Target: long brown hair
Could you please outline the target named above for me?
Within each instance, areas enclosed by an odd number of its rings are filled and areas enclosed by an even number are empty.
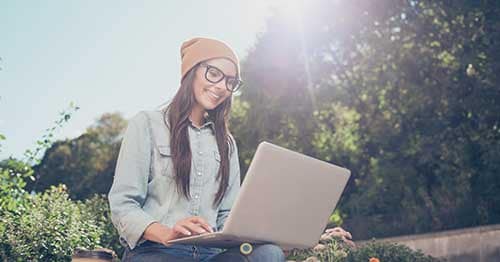
[[[192,109],[196,102],[193,90],[193,84],[199,64],[196,64],[185,76],[182,80],[180,87],[173,99],[164,111],[164,120],[170,130],[170,146],[176,185],[177,190],[183,194],[187,199],[191,199],[190,192],[190,174],[192,158],[189,139],[188,130],[190,123],[189,117]],[[229,176],[229,151],[233,152],[234,141],[231,137],[228,127],[229,114],[232,103],[232,95],[212,110],[207,110],[209,120],[213,121],[215,128],[215,135],[221,161],[217,176],[217,181],[220,181],[219,188],[213,203],[214,209],[220,204],[226,192],[228,186]]]

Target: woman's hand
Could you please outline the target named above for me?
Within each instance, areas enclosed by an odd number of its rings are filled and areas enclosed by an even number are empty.
[[[350,232],[346,231],[340,227],[336,227],[334,228],[330,228],[325,230],[325,233],[321,235],[321,240],[325,240],[330,238],[334,236],[340,237],[343,241],[349,245],[354,247],[356,245],[355,244],[352,240],[352,236]]]
[[[148,240],[163,244],[167,246],[171,244],[167,244],[168,241],[182,237],[200,234],[204,233],[213,232],[210,226],[203,218],[197,216],[193,216],[177,221],[176,223],[172,228],[168,228],[168,227],[156,222],[149,225],[146,229],[144,233],[144,238]]]
[[[213,231],[209,224],[202,218],[197,216],[193,216],[177,221],[172,229],[173,233],[173,239],[181,237],[194,235],[206,233],[212,233]]]

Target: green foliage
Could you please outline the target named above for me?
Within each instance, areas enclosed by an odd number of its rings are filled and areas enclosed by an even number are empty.
[[[313,249],[295,249],[290,252],[287,257],[287,260],[299,261],[303,261],[311,257],[316,257],[319,261],[330,262],[368,262],[372,258],[376,258],[384,262],[438,262],[442,260],[425,255],[419,251],[415,251],[404,245],[398,244],[371,241],[359,247],[351,247],[346,244],[339,238],[335,237],[329,239],[320,241],[320,244]]]
[[[117,231],[113,225],[111,221],[109,203],[107,199],[104,195],[97,195],[97,194],[92,197],[83,201],[84,205],[85,213],[90,215],[93,220],[96,221],[96,225],[103,230],[103,234],[100,237],[100,246],[111,249],[115,251],[115,253],[120,255],[123,254],[124,248],[119,242],[119,236]]]
[[[261,34],[242,65],[246,86],[235,100],[232,114],[231,127],[239,146],[242,175],[246,171],[258,142],[267,140],[349,168],[353,173],[337,210],[329,220],[350,229],[356,239],[417,233],[500,222],[500,179],[500,113],[500,48],[500,1],[398,1],[380,0],[342,1],[313,0],[303,4],[301,26],[295,29],[279,11],[269,19],[266,32]],[[40,192],[60,183],[68,184],[71,198],[82,199],[108,191],[112,180],[112,173],[119,147],[119,134],[124,122],[111,114],[104,117],[81,137],[51,144],[53,128],[37,144],[37,149],[26,152],[28,166],[11,160],[2,162],[0,173],[0,204],[2,215],[0,226],[0,243],[3,254],[31,253],[7,238],[6,218],[11,219],[8,225],[15,223],[31,226],[28,222],[12,221],[13,216],[28,216],[25,207],[35,199],[25,193],[24,187]],[[356,250],[347,250],[346,261],[366,261],[373,255],[383,261],[431,261],[404,247],[381,244],[369,244]],[[101,243],[118,249],[116,233],[110,222],[106,201],[99,197],[88,200],[86,207],[79,206],[80,217],[89,216],[103,232]],[[345,254],[343,247],[333,241],[325,253],[303,253],[330,260],[330,254]],[[57,125],[69,120],[69,114],[62,113]],[[32,164],[44,148],[48,148],[42,160]],[[42,238],[55,233],[48,227],[47,235],[39,232]],[[72,210],[71,203],[58,200]],[[62,257],[70,249],[59,249]],[[33,174],[37,179],[34,183],[29,179]],[[0,146],[5,137],[0,134]],[[96,240],[91,232],[89,239]]]
[[[316,257],[319,261],[338,262],[344,262],[351,249],[339,238],[334,237],[327,240],[320,241],[320,245],[313,249],[292,249],[287,257],[287,260],[299,261],[303,261],[310,257]]]
[[[357,239],[418,233],[500,222],[500,184],[498,177],[500,152],[500,78],[500,48],[494,44],[500,41],[500,1],[456,1],[452,3],[436,1],[360,1],[355,2],[315,0],[303,4],[301,26],[295,28],[279,11],[269,19],[266,31],[261,34],[242,65],[246,85],[235,102],[237,109],[231,120],[231,127],[239,144],[243,173],[247,168],[256,146],[261,140],[267,140],[348,168],[353,173],[339,206],[343,227],[349,228]]]
[[[40,162],[33,167],[35,174],[36,180],[27,184],[27,190],[40,192],[48,188],[52,185],[56,185],[61,183],[67,185],[69,194],[72,199],[81,200],[91,197],[94,193],[103,194],[108,193],[112,183],[114,169],[119,150],[121,134],[126,126],[126,122],[121,115],[117,113],[111,114],[103,114],[92,127],[87,128],[86,132],[77,138],[60,141],[55,142],[47,149]]]
[[[24,205],[23,201],[25,200],[27,194],[24,189],[26,183],[26,179],[33,179],[33,171],[31,167],[23,162],[10,158],[0,161],[0,216],[9,211],[15,211],[20,206]]]
[[[434,258],[430,256],[426,255],[419,251],[415,251],[404,245],[391,243],[377,242],[374,241],[364,245],[357,249],[351,251],[344,261],[347,262],[367,262],[371,258],[377,258],[381,261],[386,262],[437,262],[442,260]]]
[[[24,154],[25,158],[24,162],[32,165],[40,163],[39,154],[41,153],[46,149],[51,146],[53,142],[54,132],[70,119],[73,113],[80,109],[73,103],[75,102],[70,102],[70,104],[68,108],[59,113],[60,118],[54,122],[55,125],[45,130],[46,132],[42,137],[42,138],[36,141],[36,145],[34,150],[27,149]]]
[[[0,152],[2,152],[2,146],[1,142],[6,139],[5,135],[4,135],[0,133]]]
[[[2,251],[3,261],[8,260],[7,258],[15,258],[20,261],[70,261],[73,250],[77,247],[92,249],[98,246],[100,237],[103,233],[103,229],[99,227],[98,221],[94,219],[92,214],[88,213],[83,204],[79,202],[73,202],[69,198],[65,187],[62,185],[58,187],[53,187],[45,193],[29,196],[25,201],[25,206],[19,207],[15,212],[6,212],[2,218],[2,225],[4,228],[2,232],[2,246],[8,246],[8,249]]]
[[[74,248],[92,249],[103,245],[121,252],[116,231],[111,223],[108,204],[104,196],[95,196],[83,202],[75,202],[70,199],[65,185],[52,186],[44,192],[30,194],[25,191],[26,182],[32,182],[34,171],[31,164],[40,162],[37,156],[44,148],[52,146],[50,138],[56,127],[47,130],[49,134],[44,135],[44,142],[38,142],[34,151],[26,150],[26,159],[20,160],[9,158],[0,162],[0,261],[70,261]],[[62,118],[55,123],[59,126],[70,118],[70,113],[61,113]],[[101,139],[109,139],[110,136],[102,135]],[[0,140],[6,140],[1,135]]]
[[[336,209],[333,214],[329,217],[329,223],[336,225],[341,225],[343,222],[342,215],[338,209]]]
[[[16,211],[18,207],[22,207],[24,204],[23,202],[26,198],[26,193],[25,188],[28,182],[32,182],[35,180],[34,175],[34,171],[32,167],[33,163],[39,163],[38,154],[51,145],[52,141],[51,139],[57,127],[62,127],[62,124],[70,119],[72,112],[80,109],[71,102],[68,109],[60,113],[61,118],[55,122],[56,125],[48,129],[46,129],[47,133],[43,135],[41,140],[38,140],[34,150],[27,149],[25,152],[25,159],[21,160],[17,160],[12,158],[5,159],[0,162],[0,215],[2,215],[8,211]],[[0,133],[0,147],[2,141],[5,140],[5,136]]]

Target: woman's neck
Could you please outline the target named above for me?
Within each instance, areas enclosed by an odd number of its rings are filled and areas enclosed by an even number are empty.
[[[205,110],[202,108],[198,106],[194,106],[189,117],[189,118],[193,124],[194,125],[197,127],[201,127],[204,123],[204,118]]]

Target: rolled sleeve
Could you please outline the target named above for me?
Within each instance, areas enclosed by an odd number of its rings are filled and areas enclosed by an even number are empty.
[[[108,196],[110,207],[112,223],[117,229],[120,236],[129,246],[132,249],[136,246],[147,226],[156,221],[142,209],[147,195],[147,189],[150,163],[151,159],[150,151],[151,151],[150,134],[147,124],[147,120],[144,112],[140,112],[133,117],[129,122],[122,141],[118,157],[114,175],[113,183]]]
[[[216,223],[217,231],[221,231],[233,205],[239,192],[241,179],[240,176],[240,167],[239,162],[238,151],[237,146],[235,140],[231,137],[234,146],[230,158],[230,167],[229,172],[230,170],[229,186],[218,210],[217,219]]]

